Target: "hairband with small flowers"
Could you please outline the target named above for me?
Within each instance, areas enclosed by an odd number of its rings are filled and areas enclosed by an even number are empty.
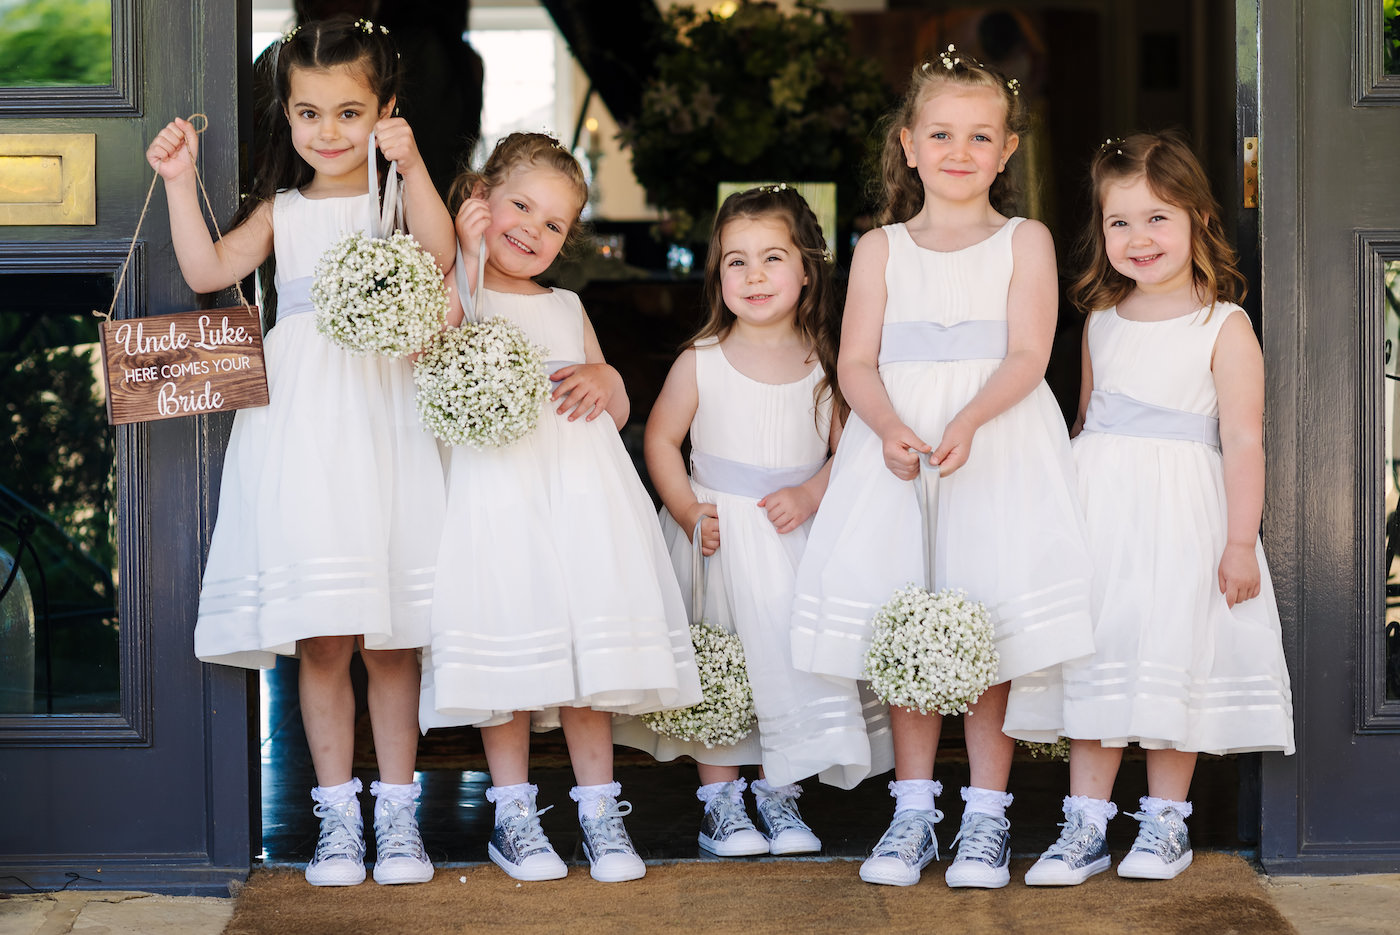
[[[376,28],[384,35],[388,35],[389,31],[386,27],[381,25],[377,27],[373,22],[364,18],[359,18],[352,25],[367,34],[372,34]]]
[[[1122,146],[1126,140],[1119,138],[1109,138],[1104,141],[1100,148],[1100,154],[1106,154],[1111,147],[1117,155],[1123,155]]]
[[[946,49],[940,51],[937,55],[937,62],[929,61],[923,62],[920,67],[921,71],[926,74],[939,65],[946,70],[951,71],[957,66],[966,63],[967,67],[986,70],[986,66],[978,60],[959,52],[954,44],[949,44]],[[1021,84],[1018,79],[1012,78],[1005,81],[1008,92],[1013,96],[1018,97]]]
[[[788,191],[790,187],[784,182],[774,184],[758,186],[755,190],[767,194],[773,194]]]

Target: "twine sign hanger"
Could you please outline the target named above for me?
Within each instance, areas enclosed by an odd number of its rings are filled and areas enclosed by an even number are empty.
[[[268,392],[258,309],[245,296],[238,281],[234,283],[239,306],[115,320],[113,316],[160,173],[154,173],[115,285],[112,302],[107,312],[92,311],[102,321],[100,327],[108,422],[117,425],[268,405]],[[195,177],[218,241],[223,238],[197,163],[193,165]],[[202,120],[195,133],[203,133],[210,125],[207,116],[198,112],[189,118],[191,123]]]

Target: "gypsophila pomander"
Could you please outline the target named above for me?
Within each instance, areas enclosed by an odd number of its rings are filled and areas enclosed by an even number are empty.
[[[654,732],[682,742],[698,742],[709,748],[736,744],[750,733],[755,719],[752,691],[747,672],[742,644],[737,636],[705,623],[691,624],[690,630],[702,694],[702,701],[694,706],[645,714],[641,720]]]
[[[460,328],[445,329],[430,341],[417,362],[414,373],[419,417],[424,426],[443,442],[482,449],[506,446],[528,435],[537,426],[541,407],[548,395],[550,383],[545,371],[545,350],[532,343],[521,328],[501,316],[479,322],[465,321]]]
[[[966,592],[946,589],[935,593],[912,583],[896,593],[874,616],[872,641],[866,655],[865,672],[873,692],[886,703],[927,713],[951,714],[964,712],[993,682],[1000,662],[993,641],[994,631],[985,605],[967,598]]]
[[[386,238],[373,238],[356,231],[333,243],[317,262],[310,296],[316,309],[316,329],[339,346],[351,352],[403,357],[418,351],[444,326],[448,299],[443,274],[430,254],[411,235],[397,232]]]
[[[1069,763],[1071,748],[1070,738],[1061,736],[1055,742],[1036,742],[1017,739],[1015,744],[1019,747],[1027,750],[1032,758],[1045,758]]]

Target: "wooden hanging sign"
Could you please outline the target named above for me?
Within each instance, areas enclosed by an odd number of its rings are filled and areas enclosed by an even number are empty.
[[[118,320],[107,319],[101,325],[108,422],[114,425],[151,421],[268,405],[268,394],[258,307],[249,305]]]

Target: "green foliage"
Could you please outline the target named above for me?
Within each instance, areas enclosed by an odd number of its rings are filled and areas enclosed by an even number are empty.
[[[0,421],[9,442],[0,447],[0,521],[13,525],[28,517],[38,521],[31,541],[44,573],[37,574],[28,555],[21,556],[40,618],[40,645],[37,651],[36,711],[43,712],[51,692],[55,714],[116,711],[120,685],[115,573],[117,565],[114,433],[106,424],[104,404],[96,390],[98,355],[94,325],[75,316],[9,312],[0,317]],[[12,532],[5,529],[0,548],[15,549]],[[54,682],[45,689],[44,674],[51,667]],[[44,647],[51,653],[51,666],[42,665]]]
[[[1382,0],[1382,9],[1384,21],[1383,47],[1384,53],[1384,73],[1389,74],[1400,74],[1400,17],[1400,0]]]
[[[106,423],[105,406],[96,389],[98,357],[95,328],[68,317],[44,317],[14,313],[0,318],[0,420],[10,441],[0,448],[0,519],[14,521],[9,511],[20,509],[12,498],[17,498],[49,522],[41,524],[41,541],[48,542],[51,553],[45,557],[51,605],[89,606],[94,602],[115,602],[110,579],[117,562],[113,433]]]
[[[634,172],[653,203],[671,213],[683,227],[698,219],[695,236],[705,235],[720,181],[836,181],[841,202],[841,220],[847,220],[858,203],[872,127],[891,100],[875,63],[850,52],[848,21],[812,0],[800,0],[790,16],[769,3],[743,1],[728,19],[680,5],[666,15],[667,32],[654,76],[644,89],[641,116],[623,130],[622,139],[632,150]]]
[[[0,2],[0,87],[57,86],[103,86],[112,84],[111,0],[21,0],[11,5]]]

